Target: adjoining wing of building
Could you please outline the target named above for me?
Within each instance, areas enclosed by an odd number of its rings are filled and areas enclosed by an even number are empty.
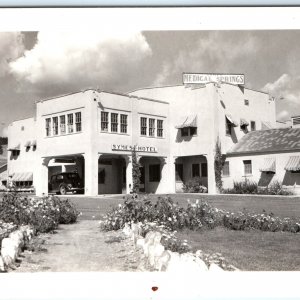
[[[8,180],[20,187],[33,185],[37,195],[46,195],[48,191],[48,181],[59,172],[77,172],[84,181],[84,191],[86,195],[130,193],[132,186],[132,147],[136,148],[141,169],[141,180],[140,191],[147,193],[173,193],[182,191],[183,183],[194,177],[200,177],[203,185],[208,187],[208,193],[216,193],[216,187],[214,171],[214,155],[216,140],[220,140],[222,151],[227,157],[223,172],[224,188],[232,187],[234,181],[249,179],[266,186],[276,179],[282,181],[285,186],[300,194],[300,153],[300,128],[284,128],[276,129],[275,102],[265,93],[226,83],[208,83],[199,85],[185,85],[145,88],[125,94],[101,91],[91,89],[48,99],[41,100],[36,103],[36,115],[32,118],[16,121],[9,126],[8,135]]]

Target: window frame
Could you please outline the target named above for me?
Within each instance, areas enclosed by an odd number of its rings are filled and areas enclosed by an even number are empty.
[[[111,112],[110,115],[110,119],[111,123],[110,130],[111,133],[118,133],[118,129],[119,125],[118,127],[119,121],[118,123],[119,119],[119,114],[114,112]]]
[[[58,116],[53,116],[52,119],[52,132],[53,136],[58,136],[59,132],[59,123]]]
[[[51,128],[52,125],[51,118],[46,118],[45,120],[46,136],[47,137],[51,136],[52,131]]]
[[[81,111],[79,112],[75,112],[75,131],[78,132],[82,132],[82,116]]]
[[[152,118],[149,118],[148,121],[149,125],[148,136],[151,137],[155,137],[155,123],[156,119]]]
[[[105,111],[101,111],[100,122],[100,128],[102,132],[108,132],[109,124],[109,112]]]
[[[254,121],[250,121],[250,130],[252,131],[256,131],[256,122]],[[254,123],[254,129],[253,129],[252,125],[253,126]]]
[[[60,135],[65,135],[66,133],[66,115],[60,115],[59,117],[59,121]],[[63,119],[63,123],[62,121]]]
[[[143,136],[147,136],[147,117],[140,117],[140,135]]]
[[[127,134],[128,128],[128,115],[126,114],[120,114],[120,133],[123,134]],[[125,119],[125,123],[124,121]],[[124,129],[125,127],[125,131]]]
[[[67,133],[70,134],[74,133],[74,117],[73,113],[69,113],[68,115],[67,113]]]
[[[243,160],[244,172],[244,176],[246,176],[253,175],[252,160]],[[250,167],[250,172],[248,172],[249,170],[247,170],[248,167],[249,169]]]
[[[229,161],[225,161],[222,169],[222,176],[226,177],[230,177],[230,165]]]
[[[164,132],[163,127],[164,120],[160,119],[157,119],[157,137],[161,138],[165,137],[163,136]]]

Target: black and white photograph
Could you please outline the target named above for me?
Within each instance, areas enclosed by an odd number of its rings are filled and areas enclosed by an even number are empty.
[[[170,277],[180,273],[182,277],[228,276],[250,272],[273,271],[300,271],[300,28],[281,28],[279,19],[277,28],[224,28],[220,21],[210,28],[198,26],[188,28],[157,26],[151,28],[142,25],[126,26],[127,11],[121,22],[110,8],[110,23],[105,24],[99,17],[99,27],[74,25],[26,30],[20,21],[19,30],[0,30],[0,266],[1,276],[21,274],[100,272],[165,274]],[[64,11],[52,12],[50,18],[62,25]],[[159,287],[153,284],[151,294],[159,293]],[[149,19],[145,8],[144,17]]]

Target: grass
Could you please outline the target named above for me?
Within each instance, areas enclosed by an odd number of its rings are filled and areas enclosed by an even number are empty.
[[[213,230],[197,231],[184,230],[178,233],[178,237],[188,240],[194,251],[200,249],[207,253],[214,253],[219,252],[227,259],[229,263],[242,270],[251,271],[300,271],[300,258],[299,254],[300,242],[300,234],[296,234],[285,232],[265,232],[252,230],[250,231],[235,231],[222,228],[217,228]],[[237,212],[246,209],[250,212],[260,213],[264,210],[268,212],[273,212],[276,216],[296,218],[300,218],[300,197],[274,196],[214,195],[188,194],[177,194],[171,196],[173,200],[183,206],[187,206],[187,199],[201,199],[218,208]],[[72,200],[83,214],[79,219],[100,219],[102,214],[110,210],[111,207],[123,202],[123,195],[113,197],[89,198],[82,197],[78,198],[72,198]],[[156,199],[158,195],[149,195],[152,200]]]

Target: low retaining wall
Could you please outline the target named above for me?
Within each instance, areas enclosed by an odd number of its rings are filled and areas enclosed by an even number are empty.
[[[161,232],[155,231],[149,231],[144,238],[141,236],[142,230],[142,223],[135,223],[130,225],[126,224],[123,230],[124,234],[132,239],[136,247],[138,247],[142,249],[146,259],[149,264],[154,270],[170,272],[192,272],[215,271],[225,271],[221,266],[220,260],[218,259],[219,255],[212,255],[210,261],[208,261],[207,257],[200,249],[194,253],[189,252],[181,254],[164,249],[166,248],[160,243],[162,236]],[[228,265],[226,269],[230,270],[239,271],[234,266]]]

